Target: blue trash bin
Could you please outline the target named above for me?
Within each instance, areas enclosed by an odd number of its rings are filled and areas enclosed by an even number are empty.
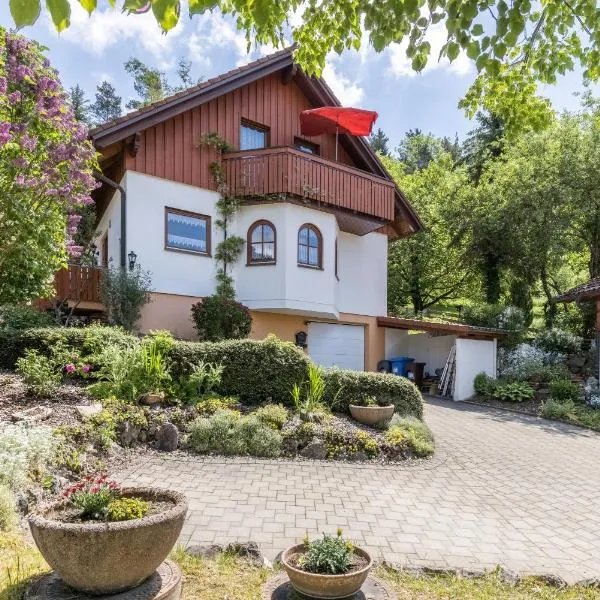
[[[400,356],[388,358],[392,366],[392,373],[397,375],[406,377],[408,372],[407,369],[409,364],[413,363],[415,359],[410,357],[404,356]]]

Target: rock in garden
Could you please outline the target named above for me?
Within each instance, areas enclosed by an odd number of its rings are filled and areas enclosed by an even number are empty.
[[[584,367],[586,362],[586,357],[582,355],[573,355],[568,358],[566,362],[568,367],[572,369],[580,369]]]
[[[192,556],[199,557],[207,559],[211,559],[215,557],[224,551],[224,546],[217,544],[196,544],[198,545],[193,545],[186,548],[186,553]]]
[[[134,425],[128,421],[124,421],[123,425],[119,434],[119,441],[122,446],[128,447],[138,440],[141,430],[140,426]]]
[[[156,434],[156,445],[159,450],[170,452],[177,449],[179,440],[179,433],[177,427],[168,421],[159,427]]]
[[[69,485],[69,481],[64,477],[57,475],[52,476],[52,493],[57,494],[64,488]]]
[[[237,542],[228,544],[225,550],[226,552],[233,553],[240,557],[248,559],[254,566],[261,567],[267,566],[271,563],[263,556],[257,543],[252,541],[246,542]]]
[[[101,412],[103,407],[100,403],[95,403],[88,405],[78,405],[74,407],[76,411],[83,420],[86,420],[92,417]]]
[[[298,440],[290,436],[283,438],[282,446],[284,453],[289,454],[295,455],[298,451]]]
[[[302,457],[320,460],[325,459],[327,454],[327,450],[324,442],[318,438],[314,438],[300,453]]]
[[[28,422],[30,423],[37,422],[48,419],[52,413],[52,409],[44,406],[37,406],[14,412],[11,415],[11,419],[16,422]]]
[[[27,494],[24,492],[17,492],[15,495],[15,504],[19,513],[26,515],[29,513],[29,500]]]

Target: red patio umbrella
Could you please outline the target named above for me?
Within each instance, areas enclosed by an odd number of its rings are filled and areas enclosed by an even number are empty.
[[[336,161],[337,157],[338,135],[342,133],[355,136],[366,136],[371,134],[372,128],[378,116],[377,112],[347,107],[328,106],[320,108],[305,110],[300,113],[301,134],[308,136],[313,136],[325,133],[336,133]]]

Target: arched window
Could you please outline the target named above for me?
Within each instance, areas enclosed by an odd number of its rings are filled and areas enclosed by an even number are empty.
[[[298,264],[304,266],[322,268],[322,237],[320,232],[317,227],[311,224],[305,224],[299,229],[298,238]]]
[[[264,220],[259,220],[252,225],[248,230],[247,243],[247,262],[249,265],[272,264],[276,263],[276,231],[275,227],[271,222]]]

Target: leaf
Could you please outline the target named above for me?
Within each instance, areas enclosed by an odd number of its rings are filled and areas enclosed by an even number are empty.
[[[50,13],[53,22],[56,29],[59,33],[70,25],[70,6],[68,0],[46,0],[46,5]]]
[[[479,36],[483,34],[484,30],[483,25],[478,23],[473,26],[471,31],[472,35],[477,36]]]
[[[201,14],[208,10],[212,9],[218,4],[213,0],[189,0],[188,4],[189,6],[189,12],[190,16],[197,14]]]
[[[10,8],[10,11],[16,26],[20,28],[24,26],[29,26],[34,24],[39,16],[41,8],[40,4],[40,0],[10,0],[9,4]]]
[[[97,0],[79,0],[80,3],[87,12],[91,15],[92,12],[96,9],[97,5]],[[114,4],[113,2],[113,6],[114,8]]]
[[[450,42],[447,46],[447,50],[446,52],[448,57],[451,61],[457,58],[459,54],[460,50],[460,49],[459,45],[455,42]]]
[[[179,0],[152,0],[152,10],[155,17],[161,26],[164,32],[167,32],[178,24],[180,9],[180,4]]]

